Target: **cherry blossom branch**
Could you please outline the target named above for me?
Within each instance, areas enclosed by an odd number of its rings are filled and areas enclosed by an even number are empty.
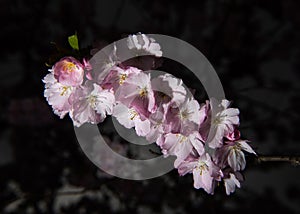
[[[281,156],[259,156],[257,159],[258,163],[265,162],[287,162],[295,166],[300,166],[300,157]]]

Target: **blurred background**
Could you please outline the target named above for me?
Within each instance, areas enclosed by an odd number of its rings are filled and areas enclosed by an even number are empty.
[[[300,168],[287,163],[257,163],[249,158],[242,187],[230,196],[226,196],[224,189],[220,186],[212,196],[193,188],[192,176],[179,177],[175,170],[161,177],[144,181],[131,181],[110,177],[92,164],[82,152],[76,139],[71,120],[67,117],[62,120],[55,116],[43,96],[44,86],[41,80],[48,72],[46,64],[51,56],[58,56],[54,43],[68,49],[67,37],[77,32],[81,48],[90,48],[99,44],[106,44],[136,32],[165,34],[185,40],[200,50],[208,59],[214,67],[223,85],[227,99],[233,100],[233,106],[240,109],[242,138],[249,139],[259,155],[277,155],[300,156],[299,128],[300,88],[299,84],[300,76],[300,0],[199,0],[195,1],[95,0],[84,1],[58,0],[47,1],[29,0],[0,0],[1,28],[0,39],[1,44],[0,63],[0,213],[173,213],[269,213],[273,212],[300,213]],[[118,137],[108,120],[102,127],[104,133],[117,151],[125,154],[129,146]],[[186,85],[196,89],[200,83],[191,81],[191,74],[186,70],[183,79]],[[169,68],[176,76],[183,68],[170,64]]]

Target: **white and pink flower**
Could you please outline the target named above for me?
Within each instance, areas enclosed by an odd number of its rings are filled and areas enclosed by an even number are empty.
[[[102,89],[99,85],[90,82],[86,82],[84,86],[77,88],[75,92],[71,98],[73,104],[73,108],[70,114],[75,126],[80,126],[85,123],[89,123],[96,124],[103,121],[106,117],[106,115],[112,115],[113,108],[115,101],[114,94],[109,90]]]
[[[82,84],[84,76],[84,66],[76,59],[72,57],[67,57],[63,58],[55,64],[52,68],[52,70],[57,81],[62,84],[68,86],[78,86]]]
[[[150,131],[150,121],[148,120],[141,120],[140,114],[133,108],[130,108],[120,102],[115,105],[113,112],[113,116],[115,116],[119,123],[125,127],[129,129],[135,127],[135,128],[137,135],[142,136],[146,136]]]
[[[169,105],[165,107],[167,107],[166,119],[166,123],[170,124],[170,128],[171,128],[170,132],[175,133],[181,133],[188,134],[195,131],[198,131],[199,129],[201,115],[199,103],[194,99],[192,98],[187,98],[186,100],[177,107],[174,107],[170,101]]]
[[[58,82],[56,78],[54,76],[53,72],[51,72],[44,77],[43,81],[45,84],[45,88],[44,95],[49,104],[50,105],[51,105],[55,114],[62,118],[72,109],[72,105],[69,100],[70,96],[74,93],[76,87],[64,85]]]
[[[72,57],[65,57],[58,61],[44,78],[45,88],[44,95],[56,114],[62,118],[68,113],[73,121],[74,125],[79,127],[85,123],[99,124],[109,115],[115,116],[119,123],[129,129],[134,128],[137,135],[145,137],[150,143],[155,142],[160,148],[165,157],[170,156],[177,156],[174,165],[178,170],[179,175],[193,174],[194,184],[195,189],[204,189],[208,194],[213,194],[216,184],[223,179],[227,195],[232,194],[243,179],[240,172],[245,169],[246,161],[244,152],[256,154],[246,140],[240,140],[239,123],[239,109],[230,107],[230,102],[226,99],[219,101],[212,99],[200,105],[192,94],[188,94],[182,80],[168,74],[161,75],[151,80],[151,74],[135,66],[129,66],[118,61],[117,48],[115,44],[112,49],[98,58],[104,59],[99,62],[91,64],[89,60],[83,59],[83,64],[78,60]],[[161,47],[154,39],[140,33],[135,35],[130,35],[127,40],[127,47],[134,52],[135,56],[146,55],[150,57],[145,67],[152,67],[152,60],[162,56]]]
[[[175,155],[177,158],[174,164],[175,168],[189,156],[193,149],[195,149],[199,155],[201,155],[205,153],[203,142],[198,132],[193,132],[188,135],[184,135],[180,133],[175,134],[171,133],[166,134],[164,137],[164,141],[162,145],[161,144],[162,151],[166,156],[171,155]]]
[[[129,36],[127,40],[127,45],[129,49],[135,51],[136,54],[139,55],[141,53],[145,55],[147,54],[149,55],[153,55],[157,57],[161,57],[162,55],[162,53],[160,45],[156,42],[154,38],[151,38],[144,34],[140,33],[139,33],[135,35],[129,35]]]
[[[223,176],[223,174],[221,170],[218,166],[214,164],[209,154],[205,153],[199,157],[196,157],[190,156],[184,161],[179,165],[178,170],[179,174],[182,176],[188,173],[193,173],[194,184],[194,188],[198,189],[202,188],[208,193],[213,195],[216,181],[220,181]]]
[[[130,108],[134,108],[141,116],[145,116],[146,117],[151,113],[155,112],[156,108],[155,103],[154,93],[151,86],[150,75],[150,74],[141,73],[140,73],[133,75],[124,82],[121,87],[120,86],[116,92],[115,91],[116,100],[122,103]]]
[[[184,102],[186,98],[187,93],[183,85],[183,83],[181,79],[176,78],[170,74],[164,74],[152,79],[151,81],[152,89],[162,95],[161,99],[162,98],[169,97],[171,102],[173,106],[178,106]]]
[[[219,149],[216,150],[216,161],[217,159],[219,165],[223,168],[227,166],[230,166],[233,170],[234,171],[240,171],[245,169],[246,163],[245,155],[243,151],[256,155],[255,151],[249,145],[246,140],[239,140],[235,141],[226,141],[224,145]]]
[[[227,171],[224,172],[224,177],[223,179],[226,192],[227,195],[229,195],[235,191],[237,186],[239,189],[241,186],[240,181],[243,181],[243,178],[241,173],[237,172],[231,172],[227,170]]]
[[[208,145],[212,148],[220,148],[223,144],[223,137],[227,136],[228,134],[233,132],[235,128],[235,126],[239,125],[239,110],[236,108],[229,108],[230,102],[227,100],[222,100],[220,104],[216,99],[211,99],[210,104],[211,110],[213,113],[211,116],[211,121],[209,133],[210,135],[208,141]]]

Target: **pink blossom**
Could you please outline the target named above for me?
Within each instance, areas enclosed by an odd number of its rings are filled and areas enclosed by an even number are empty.
[[[54,111],[54,113],[62,118],[72,109],[72,105],[69,101],[70,96],[74,93],[75,89],[75,87],[69,86],[64,85],[58,82],[55,78],[53,72],[48,74],[44,77],[43,81],[45,84],[45,88],[44,95],[48,102],[52,107]]]
[[[119,101],[124,104],[130,108],[132,107],[142,116],[148,117],[148,114],[152,112],[152,113],[155,112],[155,102],[154,93],[151,86],[150,78],[150,74],[141,73],[137,73],[139,74],[133,75],[129,78],[127,78],[125,82],[118,89],[115,93],[116,96],[116,100]]]
[[[54,65],[52,69],[54,74],[55,79],[56,78],[58,82],[66,86],[78,86],[82,84],[84,75],[84,66],[76,59],[72,57],[64,57]]]
[[[213,112],[214,110],[214,115],[212,115],[211,122],[210,133],[211,135],[209,140],[208,138],[210,148],[218,148],[222,146],[223,142],[223,137],[224,137],[229,133],[233,132],[235,127],[235,126],[239,125],[239,110],[235,108],[229,108],[230,102],[227,100],[222,100],[220,104],[219,105],[215,99],[211,99],[211,107]]]
[[[226,167],[226,165],[229,165],[233,170],[234,171],[240,171],[245,169],[246,163],[245,156],[243,151],[245,151],[249,153],[256,154],[254,150],[249,146],[246,140],[239,140],[232,142],[227,140],[226,144],[216,151],[216,158],[218,162],[221,167]]]
[[[129,108],[123,104],[119,102],[114,108],[113,112],[113,116],[115,116],[119,123],[129,129],[135,127],[135,128],[137,135],[142,136],[146,136],[150,131],[150,121],[148,120],[141,120],[141,118],[138,112],[133,108]]]
[[[185,159],[186,159],[192,151],[194,147],[198,153],[198,154],[202,155],[204,152],[204,146],[201,137],[198,132],[194,132],[186,136],[184,135],[179,133],[177,134],[169,133],[164,136],[164,143],[161,144],[162,152],[166,155],[175,155],[177,158],[174,164],[175,168],[177,168],[180,163]]]
[[[111,89],[111,88],[116,92],[118,88],[124,84],[127,80],[133,76],[142,72],[141,70],[134,67],[129,67],[131,66],[125,67],[115,66],[111,68],[111,69],[107,75],[103,80],[100,85],[104,88],[107,89]]]
[[[198,131],[199,129],[201,115],[199,103],[195,100],[192,98],[187,98],[184,103],[181,103],[177,108],[173,107],[171,102],[167,107],[166,119],[166,123],[170,124],[171,129],[170,132],[177,133],[181,133],[188,134],[194,131]]]
[[[73,120],[74,125],[78,127],[87,122],[94,124],[101,122],[106,118],[106,115],[111,115],[112,113],[115,100],[113,93],[111,91],[102,89],[99,85],[90,82],[86,82],[85,86],[78,88],[72,96],[71,99],[73,103],[73,109],[70,113],[70,115]]]
[[[207,193],[212,194],[214,193],[215,183],[216,181],[220,181],[223,176],[223,174],[219,167],[216,166],[211,159],[211,158],[208,153],[206,153],[197,158],[193,157],[189,157],[179,165],[178,170],[178,171],[180,175],[184,175],[188,173],[193,173],[194,185],[195,188],[198,189],[203,188]]]
[[[158,77],[151,80],[152,89],[162,95],[163,99],[166,96],[171,98],[170,102],[174,105],[172,106],[178,106],[185,101],[187,92],[186,91],[183,85],[183,83],[181,79],[176,78],[169,74],[159,75]]]
[[[140,55],[139,53],[151,55],[155,55],[157,57],[161,57],[162,55],[161,47],[160,46],[155,40],[155,39],[149,37],[144,34],[139,33],[135,35],[129,35],[128,39],[127,40],[127,45],[130,50],[134,50],[136,53],[136,55]]]

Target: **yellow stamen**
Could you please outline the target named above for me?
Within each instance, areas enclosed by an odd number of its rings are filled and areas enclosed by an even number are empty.
[[[64,62],[63,69],[64,71],[69,72],[69,73],[74,72],[75,68],[76,70],[76,65],[74,63],[70,62]]]
[[[184,110],[184,111],[180,113],[181,119],[187,119],[190,113],[186,110]]]
[[[127,77],[127,75],[125,74],[121,74],[119,77],[119,84],[122,85],[126,79]]]
[[[205,162],[201,161],[200,161],[197,166],[197,168],[196,166],[197,170],[200,170],[200,175],[201,175],[204,173],[202,172],[208,170],[208,167]]]
[[[144,98],[145,96],[146,98],[148,91],[147,93],[147,88],[145,87],[141,89],[140,89],[139,93],[140,97]]]
[[[134,109],[130,109],[129,111],[130,115],[130,120],[133,120],[137,115],[138,117],[138,114]]]
[[[62,93],[61,91],[60,96],[65,96],[63,95],[67,94],[67,92],[70,87],[68,86],[63,86],[62,89]]]
[[[94,95],[90,95],[88,98],[88,102],[91,106],[92,108],[96,108],[96,103],[97,97]]]
[[[176,137],[179,138],[180,138],[179,143],[182,143],[186,141],[187,139],[187,137],[183,135],[179,134],[176,134]]]

